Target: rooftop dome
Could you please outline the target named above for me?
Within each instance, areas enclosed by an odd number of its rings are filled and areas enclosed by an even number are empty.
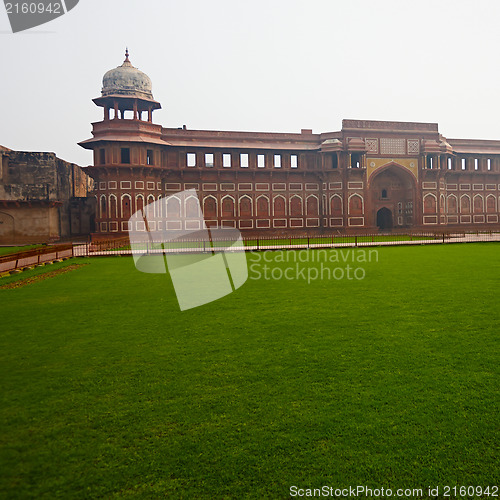
[[[126,58],[122,65],[109,71],[104,75],[103,80],[102,97],[113,95],[127,96],[140,98],[148,100],[153,100],[152,89],[152,84],[150,79],[147,75],[131,65],[129,58],[128,48],[125,54]]]

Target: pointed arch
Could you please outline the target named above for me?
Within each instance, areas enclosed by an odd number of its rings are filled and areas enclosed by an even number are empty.
[[[452,194],[450,194],[449,196],[448,194],[447,205],[447,213],[450,214],[455,214],[457,213],[458,205],[458,201],[456,195]]]
[[[360,194],[356,193],[351,195],[350,195],[348,200],[349,208],[349,214],[352,215],[362,215],[364,212],[364,202],[363,198]]]
[[[214,196],[210,195],[204,197],[203,204],[203,211],[204,217],[209,218],[216,218],[217,216],[217,200]]]
[[[253,201],[251,197],[247,195],[244,195],[239,198],[238,203],[239,208],[238,212],[240,217],[252,217],[253,215]]]
[[[497,211],[497,203],[496,196],[492,194],[491,194],[487,196],[486,201],[486,212],[489,213],[496,213]]]
[[[382,174],[388,170],[390,170],[399,175],[400,173],[402,177],[410,182],[412,187],[414,187],[416,183],[417,179],[415,173],[406,167],[392,160],[386,164],[377,168],[368,179],[369,186],[371,186],[375,179],[381,174]]]
[[[157,216],[161,218],[162,216],[163,218],[163,207],[164,203],[162,195],[160,193],[157,198]]]
[[[290,205],[289,210],[290,216],[295,217],[299,217],[303,215],[303,206],[302,197],[298,195],[295,194],[291,196],[290,201]]]
[[[107,218],[107,202],[106,195],[102,194],[100,198],[100,205],[99,203],[100,209],[100,218]]]
[[[151,217],[156,217],[157,213],[157,207],[155,201],[155,197],[152,195],[148,195],[147,198],[146,202],[145,213],[147,210],[148,216],[147,214],[148,218]]]
[[[234,218],[235,216],[235,202],[234,198],[230,195],[227,195],[222,198],[221,203],[221,216],[224,217]]]
[[[306,202],[306,212],[307,216],[313,217],[317,217],[319,214],[319,200],[317,196],[312,194],[307,197]]]
[[[132,211],[132,197],[128,194],[124,193],[121,197],[121,217],[126,220],[130,219]]]
[[[471,211],[471,203],[470,196],[466,194],[465,194],[461,196],[460,201],[460,213],[465,214],[469,214]]]
[[[286,202],[284,196],[280,195],[276,195],[273,199],[273,216],[278,217],[285,217],[287,213],[286,206]]]
[[[335,194],[330,197],[330,215],[339,217],[343,215],[343,203],[342,196],[338,194]]]
[[[180,199],[176,196],[170,196],[167,198],[166,209],[166,216],[170,219],[179,219],[181,216],[181,204]]]
[[[482,195],[480,194],[476,194],[473,199],[473,205],[474,213],[483,213],[484,211],[484,199]]]
[[[198,198],[190,194],[184,201],[185,205],[185,214],[186,218],[200,218],[201,216],[200,211],[200,207]]]
[[[109,197],[109,216],[114,219],[118,218],[118,210],[117,197],[113,194],[112,193]]]
[[[264,195],[260,195],[257,199],[256,201],[257,209],[257,216],[262,217],[269,217],[270,213],[269,200],[268,196]]]
[[[142,194],[138,194],[137,196],[136,194],[136,201],[135,199],[136,205],[136,211],[140,211],[139,210],[143,211],[144,207],[144,197]]]
[[[435,194],[433,193],[427,193],[423,198],[424,215],[425,214],[435,214],[437,211],[437,198]]]

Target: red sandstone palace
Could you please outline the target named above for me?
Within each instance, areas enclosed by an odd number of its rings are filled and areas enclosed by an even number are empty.
[[[425,123],[343,120],[341,131],[316,134],[304,129],[299,133],[261,133],[193,130],[162,127],[153,123],[153,111],[162,106],[153,98],[151,80],[132,65],[127,52],[124,64],[104,74],[102,96],[92,100],[105,111],[103,120],[93,124],[93,138],[79,143],[83,147],[94,151],[94,163],[85,170],[95,181],[95,196],[97,200],[96,228],[99,233],[110,234],[127,231],[131,215],[149,203],[183,190],[195,188],[208,226],[215,227],[228,226],[255,233],[372,231],[376,230],[405,229],[449,230],[474,228],[483,230],[498,228],[500,193],[500,140],[447,139],[439,133],[437,124]],[[167,205],[168,220],[175,220],[191,210],[172,197]]]

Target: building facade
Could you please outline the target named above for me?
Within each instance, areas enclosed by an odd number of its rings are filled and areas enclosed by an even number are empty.
[[[95,200],[90,195],[93,190],[93,182],[79,166],[60,159],[54,153],[14,151],[0,146],[0,245],[52,242],[76,236],[86,235],[95,230]]]
[[[103,120],[93,124],[92,138],[81,143],[82,147],[93,150],[94,162],[86,171],[95,181],[95,197],[97,201],[96,232],[106,235],[127,232],[131,215],[153,201],[171,195],[165,216],[172,225],[191,209],[189,199],[182,203],[174,197],[176,192],[195,188],[207,225],[213,227],[235,227],[246,233],[274,234],[419,230],[492,229],[499,226],[500,186],[500,140],[447,139],[438,132],[438,124],[357,120],[343,120],[341,131],[316,134],[304,129],[299,133],[260,133],[229,131],[189,130],[185,128],[165,128],[153,122],[153,112],[162,106],[153,98],[151,81],[145,74],[132,66],[127,53],[124,63],[104,75],[102,95],[93,102],[104,109]]]

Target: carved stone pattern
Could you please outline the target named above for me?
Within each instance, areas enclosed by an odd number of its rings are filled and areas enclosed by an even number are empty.
[[[419,141],[417,140],[408,140],[408,154],[416,153],[417,155],[419,152]]]
[[[380,138],[380,144],[381,154],[390,154],[405,155],[405,139],[398,139]]]
[[[378,140],[376,139],[366,139],[365,142],[366,147],[368,152],[377,153],[378,153]]]

